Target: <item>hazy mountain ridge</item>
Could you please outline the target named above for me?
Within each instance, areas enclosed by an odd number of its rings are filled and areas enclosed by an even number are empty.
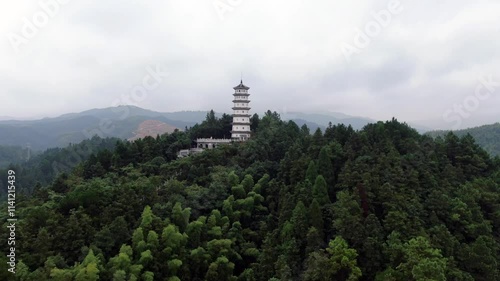
[[[138,130],[141,123],[148,120],[160,121],[170,126],[181,129],[192,126],[203,121],[207,115],[207,111],[159,112],[145,109],[135,106],[120,106],[107,108],[96,108],[77,113],[69,113],[56,117],[33,120],[0,120],[0,145],[25,145],[29,142],[34,150],[42,150],[52,147],[63,147],[71,143],[77,143],[96,134],[102,137],[115,137],[123,139],[128,139],[135,136],[134,132]],[[341,123],[351,126],[355,129],[360,129],[373,120],[365,118],[351,116],[341,113],[334,113],[316,114],[295,112],[283,114],[282,119],[295,121],[300,125],[307,124],[313,132],[317,128],[325,129],[330,122],[334,124]],[[223,113],[214,113],[219,118]]]
[[[371,119],[363,117],[359,117],[351,116],[341,113],[334,112],[322,113],[309,113],[293,112],[285,113],[280,115],[283,119],[288,120],[304,120],[310,123],[315,123],[321,128],[327,127],[331,123],[334,125],[341,123],[345,125],[351,125],[354,129],[358,130],[370,123],[376,122],[376,120]]]
[[[487,152],[494,156],[500,156],[500,123],[496,122],[498,123],[488,125],[453,131],[452,132],[458,136],[462,136],[468,134],[472,136],[480,146],[484,148]],[[450,132],[449,130],[440,130],[428,132],[428,136],[429,135],[433,137],[443,136]]]
[[[296,122],[297,126],[301,127],[304,125],[306,125],[309,129],[311,133],[312,133],[318,129],[318,128],[322,130],[323,132],[326,128],[326,126],[319,125],[319,124],[302,119],[290,119],[290,121]]]
[[[115,137],[123,139],[133,138],[138,130],[141,123],[150,120],[162,122],[169,126],[183,130],[186,127],[190,127],[203,121],[207,115],[207,111],[159,112],[145,109],[135,106],[120,106],[107,108],[96,108],[77,113],[70,113],[55,117],[36,120],[0,120],[0,145],[25,146],[29,143],[33,150],[42,150],[53,147],[64,147],[71,143],[78,143],[96,134],[102,137]],[[294,112],[279,113],[283,120],[292,120],[300,126],[306,124],[312,133],[318,128],[323,130],[331,124],[335,125],[340,123],[346,125],[351,125],[353,129],[359,130],[368,124],[376,121],[371,118],[351,116],[343,113],[333,112],[310,113]],[[478,140],[478,144],[489,146],[485,147],[488,151],[498,153],[499,149],[487,141]],[[430,129],[414,124],[410,124],[420,132],[428,131]],[[219,118],[223,113],[214,113]]]
[[[24,162],[28,160],[28,149],[27,147],[17,146],[0,146],[0,167],[4,167],[11,163],[15,163],[15,164]]]
[[[29,160],[27,157],[28,152],[27,147],[4,146],[0,146],[0,172],[7,174],[6,169],[14,169],[17,176],[22,177],[22,181],[17,183],[16,189],[20,191],[23,190],[30,191],[35,187],[37,182],[43,185],[48,184],[54,180],[56,176],[63,172],[68,173],[79,164],[89,158],[93,154],[98,156],[101,151],[112,151],[119,139],[115,138],[109,138],[103,139],[98,137],[94,137],[65,147],[49,148],[42,152],[36,153],[31,152]],[[7,187],[6,176],[0,180],[0,187]],[[0,189],[0,198],[4,198],[6,193],[6,189]]]
[[[127,139],[134,136],[134,132],[139,128],[139,124],[147,120],[153,120],[160,121],[174,127],[182,129],[187,126],[192,126],[196,122],[187,122],[180,120],[173,120],[166,117],[164,113],[156,112],[132,106],[121,106],[121,107],[98,109],[93,109],[78,113],[72,113],[66,114],[53,118],[46,118],[38,120],[8,120],[0,121],[0,145],[23,145],[30,143],[34,150],[42,150],[53,147],[63,147],[71,143],[78,143],[96,134],[102,137],[115,137],[123,139]]]

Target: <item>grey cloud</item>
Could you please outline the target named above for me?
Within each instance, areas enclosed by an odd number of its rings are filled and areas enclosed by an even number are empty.
[[[391,23],[350,61],[346,61],[339,48],[342,42],[353,43],[354,28],[362,29],[372,18],[372,13],[387,7],[388,1],[307,1],[302,0],[284,1],[244,0],[225,16],[222,22],[213,7],[213,1],[158,0],[125,2],[116,0],[105,0],[97,2],[69,2],[26,46],[29,51],[15,56],[6,38],[0,45],[0,81],[5,115],[21,117],[42,115],[49,116],[96,107],[106,107],[141,81],[149,64],[162,63],[172,75],[137,105],[143,107],[161,111],[213,109],[222,112],[230,112],[232,87],[238,83],[242,70],[245,82],[251,87],[253,112],[261,112],[268,109],[313,112],[336,111],[379,119],[395,117],[402,120],[420,120],[424,123],[444,127],[442,116],[444,111],[473,93],[481,74],[496,75],[499,82],[500,42],[500,3],[493,0],[469,1],[461,0],[421,1],[415,2],[401,1],[404,11],[392,19]],[[22,17],[29,17],[38,8],[36,1],[30,4],[10,2],[1,13],[0,33],[19,32]],[[464,123],[473,124],[498,119],[499,94],[481,103],[480,108]]]

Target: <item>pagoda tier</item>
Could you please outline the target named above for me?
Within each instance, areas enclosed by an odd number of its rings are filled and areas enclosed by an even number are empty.
[[[233,117],[233,121],[234,119],[234,118],[243,117],[249,117],[252,115],[250,114],[244,114],[236,113],[232,115]]]
[[[232,134],[241,134],[250,135],[251,133],[251,131],[231,131]],[[241,137],[242,138],[232,138],[232,140],[241,141],[246,140],[250,137],[245,138]]]

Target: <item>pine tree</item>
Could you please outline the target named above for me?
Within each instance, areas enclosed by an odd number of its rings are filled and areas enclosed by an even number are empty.
[[[320,205],[321,206],[331,203],[330,199],[328,195],[327,183],[322,175],[320,175],[316,177],[315,183],[313,187],[313,199],[317,200],[317,201]]]
[[[306,173],[306,180],[309,180],[310,183],[314,183],[318,175],[318,168],[316,165],[314,160],[311,160],[309,163]]]
[[[332,188],[334,184],[334,171],[331,158],[331,151],[329,147],[330,146],[323,146],[320,151],[318,159],[318,174],[323,176],[324,177],[326,182],[329,189],[333,189]]]
[[[324,228],[324,224],[323,217],[320,206],[317,200],[315,199],[314,198],[309,208],[309,216],[310,226],[314,227],[320,234],[322,238],[323,236]]]

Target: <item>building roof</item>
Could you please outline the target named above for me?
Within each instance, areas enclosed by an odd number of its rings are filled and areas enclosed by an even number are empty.
[[[236,89],[243,89],[247,90],[250,88],[248,87],[247,86],[243,84],[242,79],[240,83],[238,86],[237,86],[232,89],[238,90]]]
[[[198,143],[230,143],[231,141],[231,139],[223,139],[205,138],[199,138],[195,141]]]

